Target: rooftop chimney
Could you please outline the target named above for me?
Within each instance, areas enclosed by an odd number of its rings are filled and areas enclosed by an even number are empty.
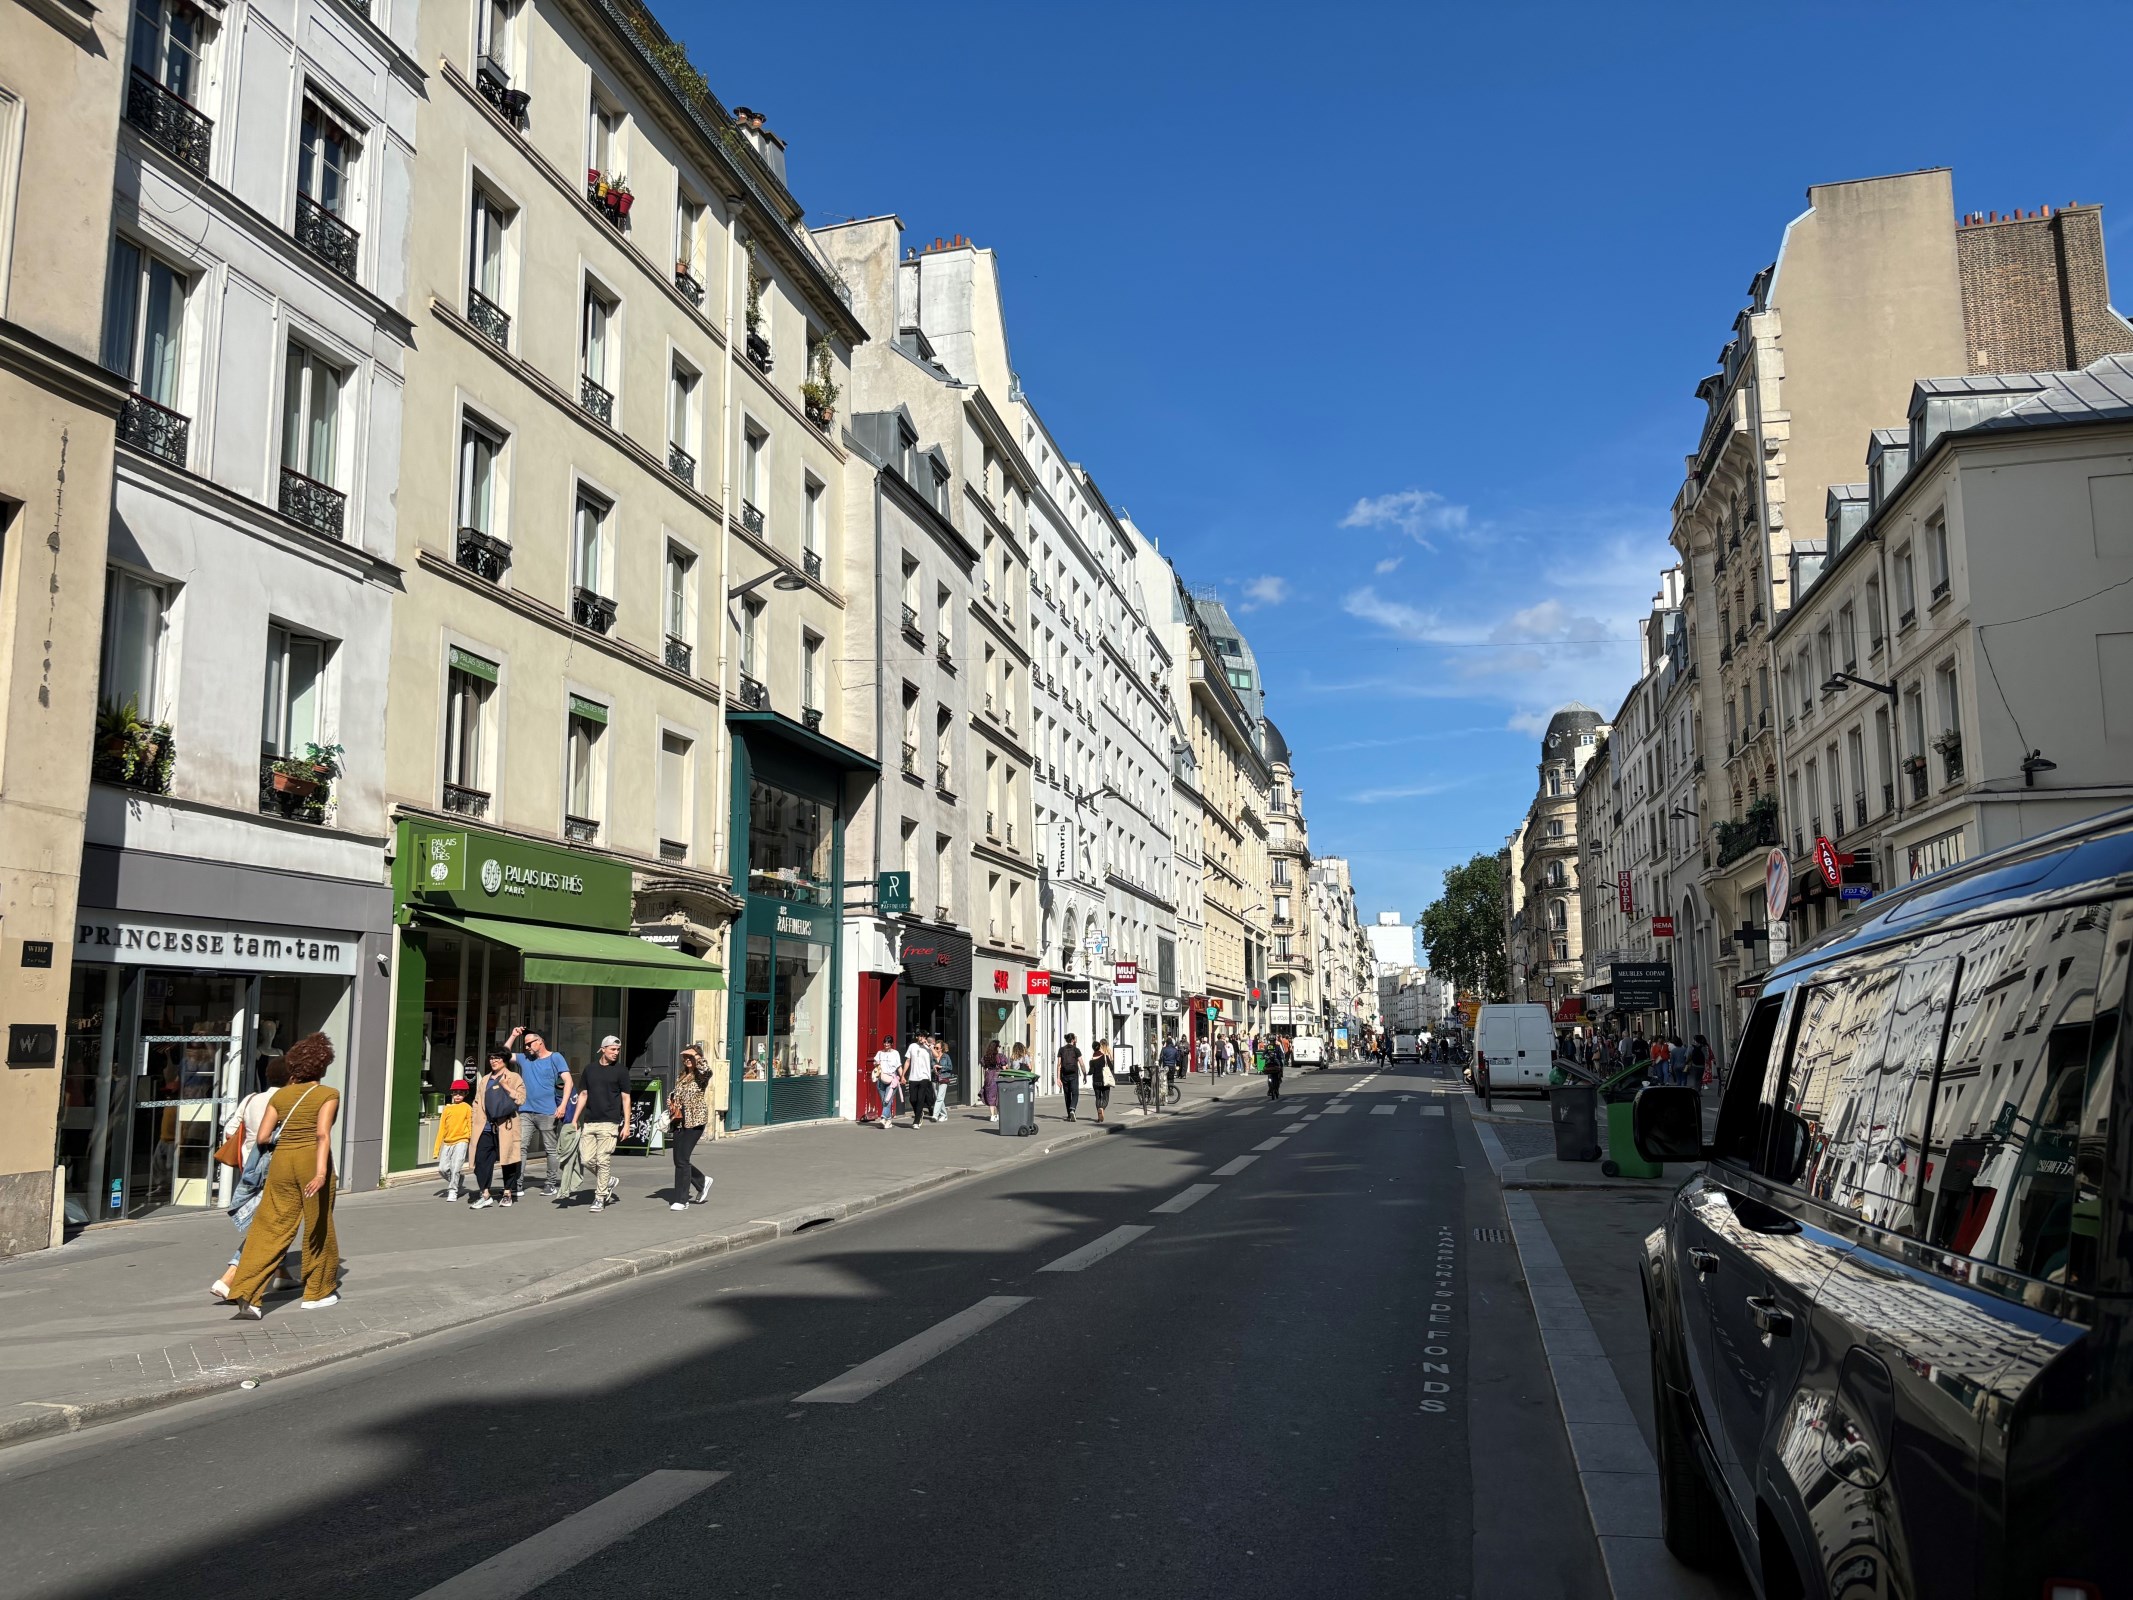
[[[787,183],[785,141],[768,128],[764,114],[744,106],[736,106],[732,114],[735,127],[742,133],[763,163],[783,186]]]

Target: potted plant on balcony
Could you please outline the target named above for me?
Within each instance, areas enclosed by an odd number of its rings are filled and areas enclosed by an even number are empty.
[[[744,320],[747,333],[752,336],[759,336],[763,319],[762,296],[768,281],[767,277],[760,269],[754,252],[751,247],[748,261],[746,301],[744,311]]]
[[[1959,754],[1961,747],[1961,736],[1959,731],[1949,730],[1934,740],[1932,746],[1935,752],[1945,755]]]
[[[130,698],[122,704],[106,701],[99,711],[94,734],[92,774],[98,780],[166,793],[174,750],[169,724],[149,721],[140,714],[136,702]]]
[[[1908,774],[1922,773],[1926,770],[1926,758],[1922,755],[1909,755],[1902,760],[1902,768]]]
[[[609,187],[607,199],[610,207],[618,220],[627,220],[634,198],[627,185],[626,179],[617,177]]]
[[[832,378],[832,352],[828,339],[824,337],[817,340],[810,353],[810,376],[801,386],[805,412],[809,421],[821,429],[828,430],[834,419],[836,402],[841,391]]]

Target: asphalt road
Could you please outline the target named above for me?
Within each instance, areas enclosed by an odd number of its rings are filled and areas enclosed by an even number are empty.
[[[339,1600],[659,1595],[1092,1596],[1602,1596],[1606,1592],[1494,1184],[1448,1075],[1354,1069],[1292,1079],[1281,1102],[1179,1118],[825,1229],[376,1357],[0,1454],[0,1594],[85,1597],[321,1594]]]

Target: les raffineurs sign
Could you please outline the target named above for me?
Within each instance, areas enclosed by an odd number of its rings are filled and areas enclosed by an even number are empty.
[[[628,928],[631,916],[631,873],[625,866],[569,850],[512,839],[475,830],[442,828],[432,824],[403,823],[398,872],[405,901],[474,914],[587,927]]]

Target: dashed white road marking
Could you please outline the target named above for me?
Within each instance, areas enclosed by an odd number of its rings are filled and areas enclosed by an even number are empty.
[[[728,1477],[728,1472],[663,1469],[654,1471],[420,1595],[415,1600],[517,1600]]]
[[[1397,1108],[1394,1106],[1384,1105],[1371,1108],[1371,1115],[1394,1115]]]
[[[870,1360],[855,1367],[842,1376],[796,1397],[799,1403],[852,1403],[869,1397],[896,1380],[1030,1302],[1030,1297],[991,1296]]]
[[[1256,1154],[1247,1154],[1238,1157],[1214,1171],[1213,1176],[1224,1177],[1237,1175],[1259,1159]]]
[[[1093,1241],[1074,1250],[1039,1269],[1044,1272],[1078,1272],[1108,1256],[1153,1229],[1148,1225],[1126,1225],[1117,1228]]]
[[[1285,1126],[1283,1130],[1283,1134],[1294,1134],[1305,1130],[1306,1121],[1298,1121]]]
[[[1311,1113],[1306,1115],[1303,1120],[1307,1123],[1313,1121],[1318,1120],[1323,1113]]]
[[[1345,1114],[1353,1108],[1345,1104],[1335,1103],[1327,1108],[1329,1114]]]
[[[1152,1214],[1176,1214],[1186,1210],[1215,1191],[1218,1185],[1210,1184],[1196,1184],[1188,1187],[1164,1202],[1152,1208]]]
[[[1422,1116],[1443,1118],[1446,1114],[1445,1108],[1440,1106],[1430,1106],[1422,1108]]]
[[[1274,1149],[1286,1142],[1287,1135],[1279,1135],[1270,1138],[1253,1147],[1255,1152],[1266,1152]]]

